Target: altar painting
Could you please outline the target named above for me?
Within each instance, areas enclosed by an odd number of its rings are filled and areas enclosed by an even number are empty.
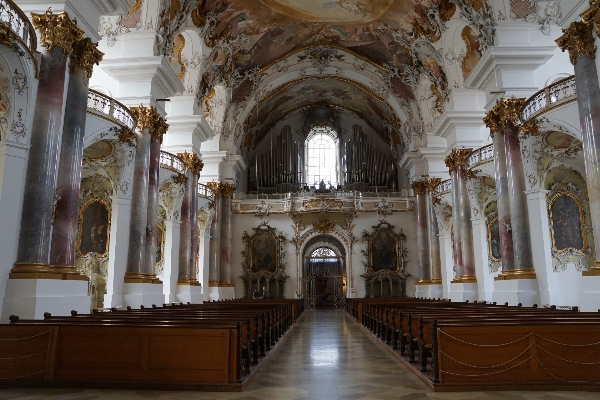
[[[390,233],[388,229],[382,229],[373,236],[370,243],[371,249],[371,264],[374,271],[386,269],[389,270],[396,270],[398,262],[397,241],[395,237]]]
[[[569,249],[583,250],[585,247],[585,235],[582,224],[582,206],[576,198],[569,194],[561,194],[554,197],[550,204],[550,219],[552,224],[551,229],[552,243],[555,251],[560,252]]]
[[[106,203],[100,200],[96,200],[88,203],[82,208],[80,220],[78,248],[78,254],[83,255],[91,253],[95,253],[99,256],[104,256],[108,253],[109,237],[110,211]]]
[[[259,232],[253,239],[251,243],[251,252],[250,256],[252,272],[264,271],[275,272],[277,268],[277,243],[276,238],[269,233],[265,232]]]
[[[495,261],[501,261],[500,244],[499,222],[498,217],[494,217],[489,223],[487,229],[488,227],[488,245],[489,249],[488,250],[491,258]]]

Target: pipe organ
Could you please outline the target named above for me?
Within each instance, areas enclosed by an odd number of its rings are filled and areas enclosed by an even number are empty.
[[[287,124],[278,136],[271,139],[270,149],[261,154],[257,154],[249,170],[249,187],[251,192],[263,194],[297,192],[308,187],[305,179],[306,163],[306,154],[305,143],[294,140],[291,127]],[[396,190],[397,174],[390,152],[377,150],[374,144],[368,143],[368,137],[360,125],[353,125],[352,137],[346,141],[340,140],[339,153],[341,180],[345,190],[369,192]]]

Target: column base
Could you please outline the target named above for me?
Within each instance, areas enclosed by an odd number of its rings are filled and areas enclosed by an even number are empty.
[[[420,297],[436,299],[437,298],[442,298],[443,294],[443,287],[441,283],[435,283],[431,280],[430,283],[424,284],[426,283],[421,283],[417,282],[415,294],[416,297]]]
[[[89,278],[76,270],[74,266],[58,265],[50,265],[42,263],[16,262],[11,270],[9,274],[9,279],[41,279],[64,280],[74,280],[89,281]]]
[[[180,285],[178,282],[176,297],[177,301],[185,304],[189,303],[194,304],[203,304],[203,293],[202,286],[198,285]]]
[[[210,301],[214,300],[235,299],[235,293],[233,285],[229,286],[213,286],[209,287],[209,299]]]
[[[2,317],[2,322],[7,324],[9,315],[16,315],[23,319],[43,319],[44,312],[49,312],[53,315],[70,315],[72,310],[85,314],[90,313],[91,298],[88,294],[88,282],[83,280],[41,279],[30,278],[26,279],[8,279],[6,285],[6,294],[3,302]]]
[[[598,261],[596,261],[594,267],[593,267],[586,271],[582,271],[582,276],[586,277],[591,276],[600,276],[600,262]]]
[[[126,272],[124,279],[124,283],[141,283],[158,284],[162,284],[163,282],[153,274],[148,274],[136,273]]]
[[[512,277],[514,278],[506,279],[496,280],[494,284],[494,291],[491,298],[498,304],[503,304],[507,302],[511,306],[515,306],[520,303],[526,307],[530,307],[534,304],[539,304],[540,298],[539,293],[539,289],[537,280],[528,278],[524,279],[519,279]]]
[[[474,275],[465,275],[461,276],[457,276],[450,282],[453,283],[476,283],[477,281],[476,276]]]
[[[535,280],[537,277],[534,268],[529,268],[527,269],[518,269],[514,270],[502,271],[499,275],[494,278],[495,281],[506,280],[512,280],[531,279]]]
[[[582,290],[579,296],[579,304],[581,311],[588,312],[598,312],[600,309],[600,275],[584,275],[581,280],[581,284]]]
[[[142,305],[149,308],[154,304],[159,307],[163,305],[164,299],[163,287],[162,284],[148,283],[132,283],[126,282],[123,286],[123,307],[131,306],[133,308],[138,308]]]
[[[468,301],[472,302],[478,299],[478,287],[476,282],[460,282],[455,280],[451,282],[449,294],[451,300],[457,302],[461,302]]]

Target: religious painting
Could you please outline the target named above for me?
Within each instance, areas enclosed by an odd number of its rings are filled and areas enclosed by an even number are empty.
[[[551,235],[553,247],[555,251],[560,252],[572,249],[583,251],[585,247],[585,231],[582,223],[583,221],[582,204],[572,195],[559,193],[552,198],[549,205],[551,228]]]
[[[397,241],[396,239],[389,229],[381,229],[372,237],[370,245],[371,247],[371,261],[373,270],[376,271],[385,269],[390,270],[396,270],[398,262]]]
[[[251,252],[250,256],[252,272],[263,271],[275,272],[277,268],[277,239],[267,232],[259,232],[253,239],[251,242]]]
[[[581,142],[574,137],[568,134],[561,132],[554,131],[548,133],[544,138],[547,145],[556,149],[560,150],[569,149],[574,145],[581,146]]]
[[[105,256],[108,252],[109,240],[110,212],[108,205],[104,201],[94,200],[86,204],[82,209],[80,215],[79,237],[78,246],[78,254],[83,255],[94,253],[101,257]]]
[[[489,222],[487,226],[488,248],[489,256],[495,261],[501,261],[500,243],[499,220],[497,216]]]
[[[156,263],[157,265],[162,263],[163,262],[164,254],[164,241],[165,237],[164,232],[164,228],[159,224],[156,226],[158,227],[156,239],[157,240],[156,247]]]

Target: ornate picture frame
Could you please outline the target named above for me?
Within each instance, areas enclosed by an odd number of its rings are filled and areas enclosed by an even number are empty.
[[[366,266],[368,272],[376,272],[382,270],[400,272],[404,270],[405,257],[407,252],[405,247],[406,235],[401,231],[399,234],[394,231],[394,226],[382,219],[379,224],[373,227],[374,231],[372,233],[365,230],[363,233],[363,242],[367,242],[367,250],[363,251],[367,260]]]
[[[77,256],[83,257],[91,253],[95,254],[99,257],[106,257],[109,251],[110,237],[111,208],[107,202],[102,199],[92,199],[84,204],[81,208],[79,217],[79,221],[77,243]]]
[[[548,203],[548,209],[550,224],[550,231],[552,247],[553,252],[558,254],[566,252],[570,250],[578,252],[585,252],[586,247],[586,232],[584,226],[584,206],[577,196],[569,191],[561,190],[553,194]]]
[[[502,259],[500,251],[500,241],[499,220],[497,215],[495,215],[487,221],[487,234],[488,252],[490,260],[497,262],[501,262]]]
[[[157,225],[157,237],[156,256],[156,260],[155,264],[158,266],[164,262],[164,256],[165,234],[165,229],[160,223],[158,224]]]

